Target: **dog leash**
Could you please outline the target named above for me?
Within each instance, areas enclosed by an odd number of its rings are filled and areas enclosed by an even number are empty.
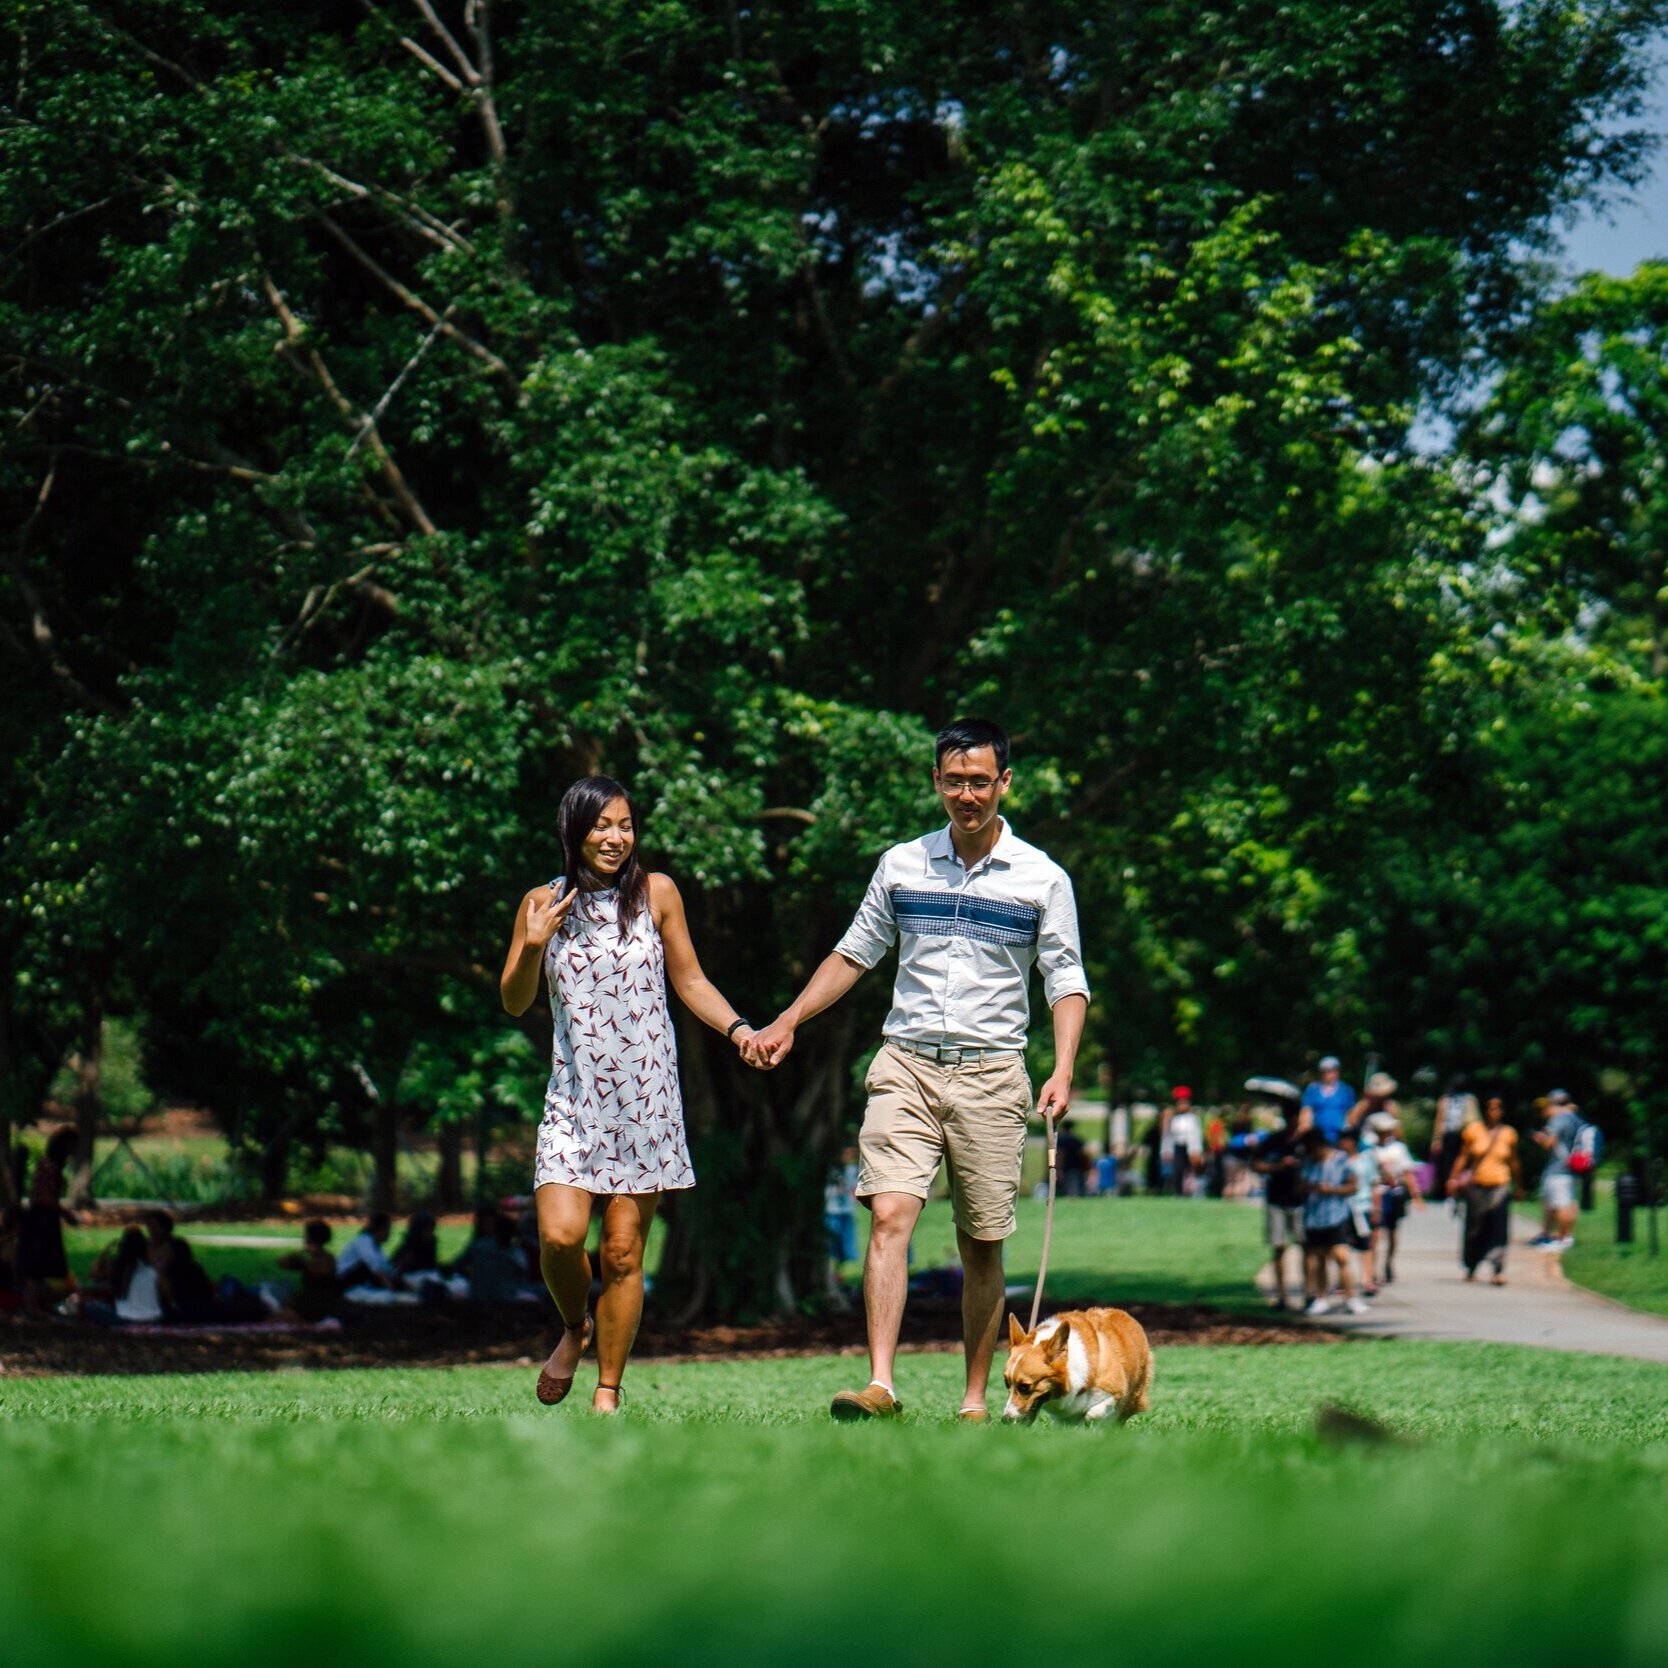
[[[1057,1132],[1056,1117],[1052,1109],[1045,1114],[1047,1151],[1047,1199],[1043,1240],[1030,1320],[1029,1331],[1034,1333],[1038,1324],[1050,1247],[1056,1195],[1057,1169]]]

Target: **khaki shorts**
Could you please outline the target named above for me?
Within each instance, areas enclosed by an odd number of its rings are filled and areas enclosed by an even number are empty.
[[[860,1136],[861,1170],[856,1195],[861,1200],[892,1191],[926,1200],[941,1159],[948,1168],[956,1227],[974,1239],[997,1241],[1012,1235],[1028,1121],[1033,1105],[1032,1087],[1019,1051],[992,1053],[955,1065],[943,1064],[885,1045],[877,1055],[864,1081],[869,1098]]]
[[[1288,1206],[1271,1205],[1265,1207],[1266,1242],[1272,1249],[1281,1250],[1288,1246],[1303,1247],[1304,1241],[1302,1205]]]

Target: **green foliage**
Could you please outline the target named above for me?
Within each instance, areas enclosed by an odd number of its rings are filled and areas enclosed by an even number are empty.
[[[119,1122],[140,1118],[155,1108],[155,1098],[143,1078],[142,1039],[136,1026],[130,1021],[117,1017],[106,1021],[103,1027],[100,1069],[100,1096],[106,1115]],[[52,1081],[50,1094],[61,1106],[69,1106],[76,1093],[75,1076],[67,1062]]]
[[[97,8],[21,2],[6,19],[7,150],[0,162],[0,492],[19,531],[0,568],[5,1104],[27,1111],[90,1005],[143,1017],[148,1082],[226,1109],[271,1180],[292,1145],[539,1103],[528,1048],[495,1042],[493,977],[514,898],[553,867],[553,805],[574,775],[605,768],[641,794],[653,856],[683,882],[701,956],[730,998],[762,1017],[831,945],[880,847],[929,820],[926,738],[954,709],[988,708],[1019,738],[1016,822],[1076,875],[1098,991],[1091,1050],[1140,1083],[1184,1066],[1201,1085],[1381,1033],[1401,904],[1359,919],[1381,840],[1493,768],[1478,747],[1511,681],[1488,633],[1502,613],[1514,644],[1543,629],[1547,565],[1492,556],[1470,480],[1406,454],[1411,413],[1476,382],[1536,297],[1532,249],[1574,195],[1633,177],[1644,141],[1629,133],[1662,0],[1533,0],[1309,5],[742,8],[259,6],[123,0]],[[766,1085],[704,1035],[680,1038],[698,1168],[727,1184],[681,1206],[669,1263],[686,1290],[759,1308],[818,1289],[817,1181],[851,1107],[848,1068],[885,995],[874,979]]]

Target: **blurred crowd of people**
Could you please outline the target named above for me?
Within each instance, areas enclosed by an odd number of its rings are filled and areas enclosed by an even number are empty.
[[[336,1230],[322,1218],[306,1222],[301,1247],[275,1256],[275,1277],[247,1283],[227,1273],[214,1280],[168,1210],[151,1208],[97,1252],[83,1276],[73,1273],[63,1230],[78,1219],[65,1202],[67,1179],[77,1151],[76,1131],[65,1126],[49,1136],[21,1203],[0,1214],[0,1310],[109,1326],[150,1325],[222,1326],[274,1321],[311,1324],[342,1319],[355,1306],[457,1302],[545,1302],[536,1221],[531,1205],[514,1212],[493,1204],[476,1211],[470,1240],[456,1257],[444,1261],[439,1254],[439,1223],[429,1210],[411,1212],[397,1247],[387,1250],[394,1224],[388,1212],[371,1213],[337,1253],[331,1249]]]
[[[1420,1157],[1396,1097],[1399,1085],[1387,1072],[1371,1069],[1360,1092],[1343,1077],[1341,1060],[1328,1054],[1306,1085],[1264,1076],[1246,1080],[1253,1097],[1232,1108],[1199,1108],[1189,1085],[1177,1084],[1161,1105],[1096,1109],[1082,1117],[1081,1127],[1104,1126],[1104,1140],[1085,1141],[1076,1119],[1062,1120],[1057,1132],[1057,1176],[1061,1195],[1111,1198],[1139,1193],[1180,1198],[1263,1198],[1271,1266],[1271,1308],[1359,1312],[1394,1279],[1400,1227],[1409,1212],[1442,1203],[1460,1220],[1460,1258],[1466,1277],[1504,1285],[1512,1201],[1525,1197],[1523,1156],[1501,1096],[1475,1093],[1457,1076],[1437,1099],[1427,1145],[1424,1111],[1415,1121]],[[1544,1214],[1542,1231],[1530,1244],[1559,1253],[1573,1245],[1577,1186],[1602,1153],[1602,1140],[1565,1091],[1556,1088],[1536,1102],[1531,1142],[1546,1154],[1539,1184]],[[832,1270],[858,1256],[854,1149],[829,1176],[824,1215]]]

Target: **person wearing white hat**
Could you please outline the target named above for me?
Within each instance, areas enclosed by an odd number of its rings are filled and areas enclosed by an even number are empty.
[[[1347,1123],[1358,1128],[1366,1122],[1370,1130],[1372,1119],[1386,1114],[1399,1121],[1399,1108],[1393,1098],[1398,1086],[1396,1080],[1387,1073],[1378,1070],[1368,1078],[1361,1098],[1354,1103],[1348,1114]]]
[[[1377,1155],[1384,1186],[1380,1201],[1380,1226],[1379,1243],[1383,1249],[1382,1268],[1377,1275],[1377,1284],[1388,1284],[1394,1281],[1394,1258],[1397,1247],[1397,1229],[1411,1202],[1414,1209],[1424,1210],[1425,1202],[1416,1177],[1414,1158],[1403,1137],[1400,1123],[1396,1114],[1381,1111],[1366,1118],[1367,1129],[1378,1137]]]

